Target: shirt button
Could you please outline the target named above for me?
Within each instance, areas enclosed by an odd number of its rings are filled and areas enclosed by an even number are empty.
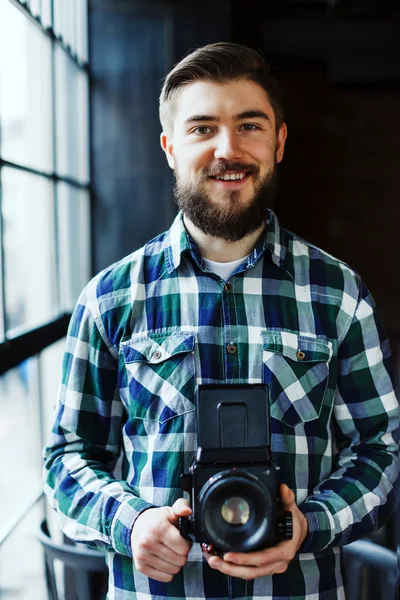
[[[160,351],[155,351],[157,352],[154,352],[153,356],[154,360],[158,360],[160,359],[162,355]]]
[[[296,354],[298,360],[303,360],[305,357],[305,353],[303,351],[299,350]]]
[[[233,287],[231,283],[226,283],[224,287],[225,291],[230,292],[232,291]]]
[[[227,352],[231,354],[232,354],[236,353],[237,349],[237,348],[233,343],[229,343],[227,346]]]

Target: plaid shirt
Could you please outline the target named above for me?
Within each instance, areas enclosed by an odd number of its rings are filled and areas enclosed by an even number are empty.
[[[340,547],[381,526],[394,507],[393,483],[398,473],[397,444],[393,435],[398,427],[398,403],[394,394],[389,344],[371,295],[358,274],[340,261],[282,228],[271,210],[265,235],[229,279],[230,285],[208,270],[179,213],[170,230],[97,275],[84,289],[71,319],[63,365],[61,392],[53,430],[45,454],[46,493],[67,537],[107,551],[110,579],[108,599],[119,600],[242,598],[326,600],[344,598]],[[194,395],[197,383],[261,383],[269,385],[273,458],[280,467],[281,479],[295,491],[297,503],[309,521],[309,537],[284,574],[261,577],[251,581],[228,577],[210,568],[203,558],[198,544],[194,544],[185,566],[171,583],[160,583],[135,571],[129,539],[136,517],[149,506],[171,505],[181,494],[178,477],[189,468],[196,448]],[[236,346],[236,352],[227,352],[228,344]]]

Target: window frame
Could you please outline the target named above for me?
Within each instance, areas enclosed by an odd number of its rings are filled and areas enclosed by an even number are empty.
[[[80,51],[88,46],[89,35],[88,28],[89,21],[87,13],[85,24],[77,27],[77,21],[81,16],[77,3],[73,3],[74,10],[69,14],[71,23],[63,23],[64,30],[56,34],[54,29],[56,0],[50,0],[51,26],[43,26],[41,15],[35,16],[30,11],[29,2],[16,0],[6,0],[22,12],[29,21],[51,40],[51,86],[53,161],[53,168],[51,172],[46,172],[6,160],[2,158],[0,144],[0,375],[16,367],[25,360],[36,356],[39,365],[41,351],[66,336],[71,312],[63,312],[60,294],[59,260],[58,251],[59,244],[57,226],[57,209],[58,205],[57,192],[58,183],[61,182],[88,193],[89,199],[89,210],[92,214],[93,198],[91,183],[90,146],[91,117],[90,112],[90,73],[88,60],[78,55],[77,49]],[[4,228],[2,206],[2,172],[4,166],[45,178],[52,182],[53,196],[53,226],[56,254],[55,258],[56,268],[55,278],[56,298],[58,313],[56,317],[32,329],[27,328],[15,335],[6,331],[6,308],[4,234]],[[88,82],[88,112],[87,117],[89,164],[89,182],[84,183],[73,177],[59,175],[57,171],[56,140],[57,136],[55,55],[56,47],[63,50],[81,71],[87,74]],[[24,503],[20,505],[16,511],[4,520],[0,529],[0,547],[12,534],[26,515],[43,497],[43,489],[34,489],[28,494]],[[40,394],[41,382],[41,374],[38,368],[37,373],[38,403],[40,418],[40,442],[43,448],[46,433],[43,429],[43,399]],[[93,271],[92,252],[92,243],[89,229],[88,233],[89,239],[90,267]],[[76,49],[64,40],[68,32],[70,40],[76,43]],[[86,13],[89,3],[85,2]],[[40,11],[44,5],[40,1]]]

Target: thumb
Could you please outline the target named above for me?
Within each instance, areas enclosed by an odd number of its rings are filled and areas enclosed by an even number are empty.
[[[171,516],[174,521],[177,521],[180,516],[189,516],[192,512],[189,502],[185,498],[180,498],[172,505],[171,509]]]
[[[295,496],[292,490],[285,484],[281,484],[280,487],[280,496],[282,504],[287,508],[288,508],[294,504],[295,504]]]

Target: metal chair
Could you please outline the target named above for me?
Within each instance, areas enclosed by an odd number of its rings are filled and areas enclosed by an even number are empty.
[[[348,580],[348,585],[346,591],[346,600],[354,600],[396,600],[397,578],[397,558],[395,552],[386,548],[367,539],[363,539],[354,542],[348,545],[343,548],[343,557]]]
[[[75,576],[76,590],[73,595],[66,594],[65,600],[105,600],[107,592],[108,569],[105,560],[105,555],[99,551],[75,545],[71,545],[66,543],[58,543],[51,539],[48,527],[46,520],[42,520],[38,537],[44,550],[45,556],[45,574],[49,600],[61,600],[57,590],[57,585],[53,561],[57,559],[61,561],[65,567],[71,569]]]

